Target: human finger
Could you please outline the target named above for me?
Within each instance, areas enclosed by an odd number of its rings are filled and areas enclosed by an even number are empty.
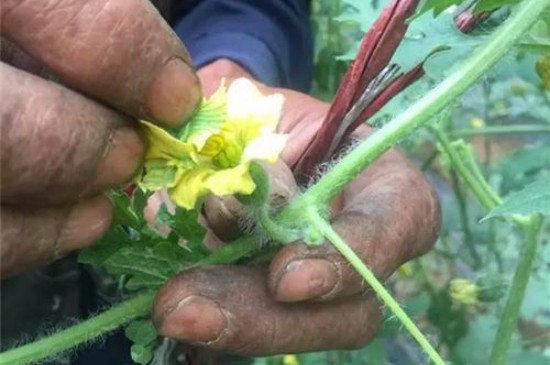
[[[426,252],[435,242],[439,227],[439,206],[435,192],[422,175],[415,169],[397,159],[392,158],[380,161],[381,165],[363,173],[344,193],[344,209],[332,219],[332,226],[381,281],[385,279],[398,267],[405,262]],[[328,243],[312,247],[300,241],[285,246],[276,256],[270,266],[269,285],[274,295],[279,301],[291,302],[307,300],[330,300],[339,297],[352,295],[364,291],[365,287],[362,279],[342,256]]]
[[[1,274],[2,278],[55,260],[72,251],[90,244],[100,237],[110,226],[112,215],[110,202],[104,195],[85,199],[74,205],[38,208],[20,207],[2,205],[1,212],[2,217],[1,238]]]
[[[2,35],[39,60],[55,74],[63,84],[80,91],[137,118],[152,120],[170,125],[182,124],[192,113],[200,98],[200,88],[188,55],[181,42],[148,0],[111,1],[107,0],[96,1],[66,0],[45,1],[39,0],[24,1],[11,0],[1,2],[1,25]]]
[[[3,203],[31,205],[40,205],[66,203],[85,195],[89,195],[111,185],[120,184],[129,180],[140,164],[144,147],[135,125],[130,119],[57,84],[27,73],[2,63],[0,67],[0,76],[2,81],[1,128],[1,183],[0,190]]]
[[[372,297],[357,296],[327,303],[281,303],[274,300],[266,285],[265,270],[256,268],[231,266],[218,266],[201,269],[183,274],[171,280],[158,294],[154,306],[153,317],[160,333],[165,336],[219,350],[246,355],[264,355],[278,353],[292,353],[339,348],[360,348],[373,337],[378,328],[380,320],[380,303]]]

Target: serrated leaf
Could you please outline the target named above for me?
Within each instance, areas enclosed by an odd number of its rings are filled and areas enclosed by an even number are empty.
[[[104,265],[108,272],[114,275],[129,275],[142,276],[152,279],[167,280],[180,270],[173,270],[174,265],[181,269],[182,263],[177,263],[178,257],[174,257],[170,258],[157,256],[154,247],[146,244],[137,243],[123,247],[106,260]]]
[[[204,238],[206,234],[206,230],[198,221],[198,212],[195,210],[187,210],[176,206],[176,209],[171,226],[174,231],[181,237],[188,241],[186,247],[192,250],[196,249],[200,251],[202,249],[206,250],[203,244]]]
[[[546,215],[550,215],[550,176],[543,176],[529,185],[522,190],[511,194],[505,198],[502,204],[491,211],[482,221],[492,218],[517,214],[523,215],[536,214],[538,213]]]
[[[115,226],[110,230],[98,241],[93,245],[80,251],[79,256],[79,262],[92,265],[99,267],[103,266],[106,260],[118,251],[122,247],[128,244],[132,244],[134,242],[122,226]]]
[[[137,213],[132,210],[131,199],[124,191],[113,190],[107,193],[112,203],[114,212],[114,217],[115,224],[120,224],[126,226],[132,227],[138,229],[144,224]]]

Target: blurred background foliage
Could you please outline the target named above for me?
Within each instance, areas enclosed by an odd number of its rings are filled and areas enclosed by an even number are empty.
[[[477,365],[486,364],[503,307],[505,296],[515,268],[522,239],[516,228],[503,220],[480,221],[487,213],[449,167],[445,158],[441,158],[434,137],[427,131],[421,131],[401,142],[401,147],[423,170],[437,188],[441,202],[443,221],[440,237],[434,249],[428,254],[404,265],[386,283],[418,325],[429,337],[441,353],[455,365]],[[454,139],[463,138],[473,150],[484,175],[496,191],[504,197],[543,176],[550,176],[550,15],[547,15],[513,51],[464,95],[453,108],[450,129]],[[406,71],[427,57],[434,49],[444,46],[446,50],[429,57],[424,66],[425,76],[391,101],[368,122],[378,127],[403,110],[444,77],[485,39],[487,34],[509,15],[510,8],[505,6],[495,11],[469,35],[463,34],[455,25],[453,17],[461,8],[440,9],[465,1],[459,0],[425,0],[421,13],[412,22],[404,41],[392,61]],[[315,77],[312,93],[319,98],[330,102],[349,63],[353,58],[364,31],[368,29],[388,0],[316,0],[311,3],[313,8],[312,25],[316,38]],[[550,365],[550,225],[546,224],[522,309],[520,322],[509,353],[508,365]],[[427,360],[411,339],[388,314],[383,322],[379,336],[364,349],[352,351],[333,351],[255,359],[254,365],[386,365],[428,364]],[[518,2],[518,0],[483,0],[477,3],[487,8]]]

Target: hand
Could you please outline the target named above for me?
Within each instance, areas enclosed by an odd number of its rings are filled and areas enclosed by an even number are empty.
[[[142,118],[169,125],[182,124],[192,112],[200,97],[199,83],[192,69],[188,55],[180,42],[149,2],[145,0],[113,1],[34,0],[30,1],[6,0],[1,5],[2,59],[0,70],[2,79],[1,182],[1,210],[2,222],[1,269],[4,276],[50,261],[93,242],[110,226],[111,204],[101,193],[102,189],[128,181],[140,165],[143,146],[135,119]]]
[[[159,293],[155,301],[154,316],[161,334],[214,349],[247,355],[263,355],[277,353],[291,353],[339,348],[360,348],[374,336],[378,328],[381,315],[380,304],[371,292],[366,291],[362,280],[342,257],[328,244],[310,248],[302,242],[294,242],[282,248],[267,268],[228,266],[217,266],[195,270],[173,278]],[[334,202],[332,222],[334,227],[380,279],[384,280],[401,264],[427,251],[435,241],[439,226],[439,207],[435,193],[420,172],[397,150],[391,150],[354,180]],[[286,98],[279,130],[290,134],[290,141],[281,157],[289,166],[299,157],[319,126],[329,106],[309,96],[288,90],[264,87],[266,93],[281,92]],[[197,72],[207,94],[217,87],[220,77],[251,77],[243,69],[229,61],[219,60]],[[357,129],[354,138],[363,139],[371,131],[368,127]]]

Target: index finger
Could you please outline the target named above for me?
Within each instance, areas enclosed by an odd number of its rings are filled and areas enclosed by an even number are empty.
[[[10,0],[2,2],[1,13],[1,29],[4,36],[41,61],[58,76],[64,84],[102,101],[136,118],[152,120],[170,125],[181,124],[189,117],[200,98],[200,87],[187,53],[180,41],[148,0],[113,1],[105,0],[84,1],[80,0],[58,0],[54,1],[32,0],[26,1]]]

